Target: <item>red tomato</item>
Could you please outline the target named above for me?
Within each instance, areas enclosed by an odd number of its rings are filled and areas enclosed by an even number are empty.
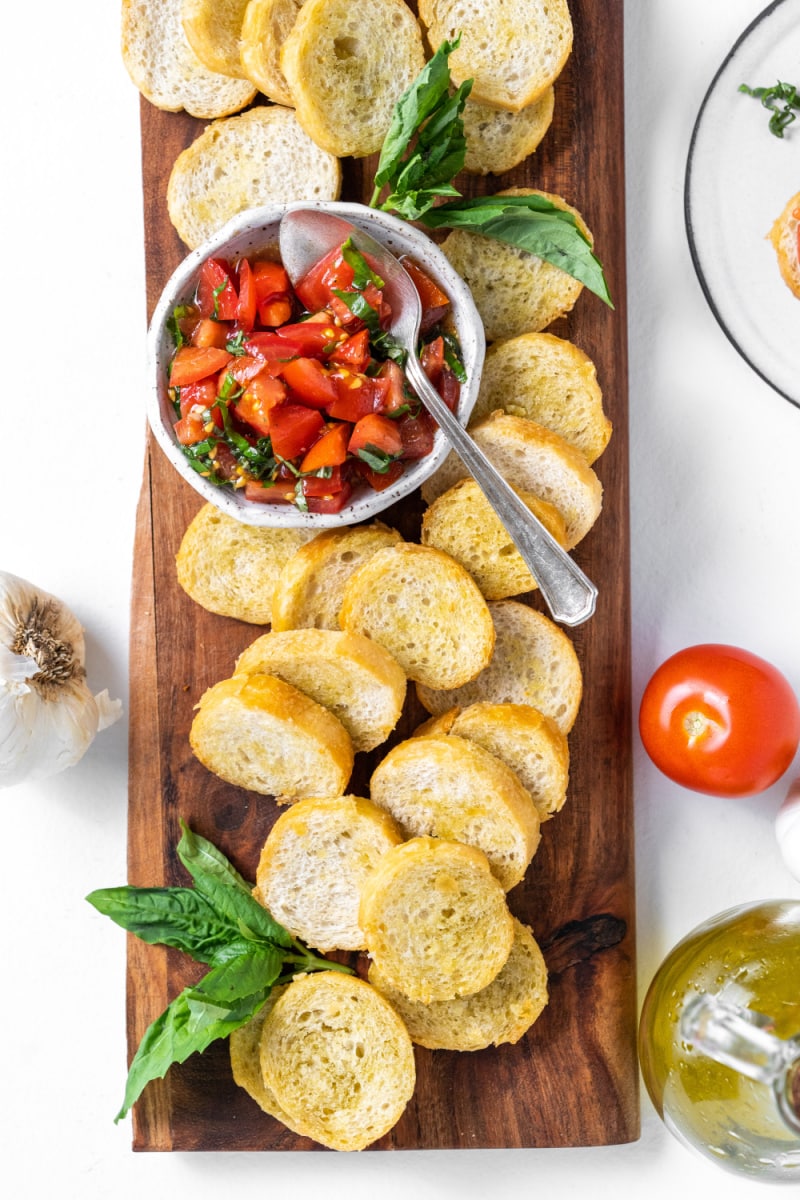
[[[313,311],[326,308],[333,297],[334,290],[348,291],[352,288],[354,276],[353,268],[344,261],[340,246],[331,251],[312,267],[305,277],[296,284],[295,289],[297,295],[308,310]]]
[[[419,414],[415,417],[409,414],[402,416],[396,422],[403,446],[402,458],[407,459],[417,459],[427,456],[432,450],[434,445],[435,423],[432,417],[424,410],[420,410]]]
[[[308,476],[302,480],[302,490],[306,498],[329,498],[336,494],[349,485],[349,481],[342,474],[341,466],[337,465],[332,468],[330,478],[324,478],[317,476]]]
[[[382,407],[385,399],[385,384],[377,379],[370,379],[343,369],[330,376],[337,388],[337,397],[328,407],[328,413],[333,419],[349,421],[354,424],[361,418]]]
[[[317,438],[324,424],[324,420],[320,411],[297,404],[287,403],[274,407],[269,413],[269,429],[274,453],[281,458],[291,461],[301,454],[305,454]]]
[[[316,408],[324,409],[336,401],[338,394],[336,384],[316,358],[298,357],[281,365],[279,373],[298,401]]]
[[[307,496],[306,503],[310,512],[323,513],[337,513],[341,511],[350,499],[352,492],[352,486],[349,481],[344,481],[340,489],[336,492],[317,496],[311,495]]]
[[[347,448],[351,454],[357,454],[359,450],[367,448],[378,450],[393,458],[399,457],[403,451],[403,441],[396,422],[390,418],[375,413],[371,413],[358,420],[354,428]]]
[[[321,314],[321,319],[312,318],[307,321],[284,325],[275,331],[277,337],[291,343],[293,347],[299,347],[299,353],[312,356],[319,356],[333,348],[348,335],[333,324],[328,314]]]
[[[248,355],[259,356],[264,359],[286,359],[300,354],[304,351],[301,342],[292,340],[272,331],[258,331],[251,334],[249,338],[244,343],[244,349]]]
[[[238,265],[238,280],[239,290],[236,321],[241,330],[251,331],[255,322],[258,300],[255,279],[251,266],[246,258],[242,258]]]
[[[184,346],[177,350],[171,365],[169,381],[171,386],[180,387],[196,382],[222,370],[233,357],[224,350],[213,347],[204,347]]]
[[[269,328],[275,328],[289,321],[292,315],[292,304],[288,298],[280,297],[258,304],[258,316],[261,324]]]
[[[205,421],[202,413],[190,410],[175,423],[174,430],[177,440],[183,445],[191,445],[201,442],[208,436],[205,426]]]
[[[180,388],[180,404],[181,416],[185,417],[192,408],[210,409],[217,397],[217,378],[207,378]]]
[[[447,296],[429,276],[411,260],[403,258],[403,265],[415,284],[421,300],[423,312],[422,314],[421,331],[426,332],[441,321],[449,306],[449,300]]]
[[[286,390],[281,382],[265,374],[261,374],[251,380],[245,391],[233,405],[233,410],[237,418],[250,426],[262,437],[270,436],[271,427],[269,414],[274,407],[285,400]]]
[[[355,372],[363,372],[369,364],[370,356],[369,332],[366,328],[348,338],[332,351],[329,357],[331,363],[348,367]]]
[[[224,350],[230,333],[229,324],[207,318],[201,318],[196,323],[191,333],[190,342],[197,347],[215,347]]]
[[[286,271],[281,264],[264,260],[252,262],[251,267],[257,305],[280,296],[288,296],[290,292],[290,282]]]
[[[237,319],[238,297],[233,282],[233,270],[226,260],[219,258],[209,258],[201,265],[198,282],[196,302],[201,316],[221,321]]]
[[[706,644],[683,649],[664,662],[655,672],[642,695],[638,725],[646,751],[658,768],[674,781],[690,789],[712,795],[734,797],[753,795],[767,789],[787,770],[800,743],[800,705],[786,678],[768,662],[742,649],[726,645]]]
[[[385,490],[399,479],[404,472],[404,464],[400,461],[391,462],[386,472],[381,473],[374,470],[362,461],[358,461],[357,468],[363,478],[374,490],[379,492]]]
[[[317,471],[322,468],[338,466],[345,462],[347,455],[347,448],[351,430],[349,425],[345,423],[338,423],[328,428],[306,454],[299,467],[302,473]]]

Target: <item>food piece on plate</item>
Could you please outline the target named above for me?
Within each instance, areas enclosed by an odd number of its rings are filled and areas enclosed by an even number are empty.
[[[557,433],[583,453],[591,465],[607,446],[613,428],[604,411],[602,393],[597,381],[595,365],[585,353],[569,341],[544,332],[536,332],[494,343],[487,351],[477,400],[470,418],[470,425],[476,425],[498,410],[515,416],[528,418]]]
[[[557,266],[523,249],[465,229],[454,229],[440,246],[455,269],[470,287],[489,342],[515,337],[523,333],[540,331],[571,311],[583,289],[583,284]],[[592,244],[591,234],[577,210],[559,196],[534,189],[511,188],[497,194],[503,196],[540,195],[575,217],[578,228]]]
[[[530,704],[555,721],[562,733],[568,734],[576,719],[582,696],[582,673],[575,649],[569,637],[547,616],[515,599],[489,603],[496,634],[495,648],[490,664],[476,679],[459,688],[438,691],[422,685],[417,686],[418,697],[427,711],[435,715],[444,714],[454,707],[465,708],[482,700],[495,704]]]
[[[240,111],[253,100],[257,90],[249,80],[232,78],[209,69],[203,64],[189,44],[181,22],[182,0],[163,0],[157,5],[143,3],[139,0],[122,0],[121,23],[121,51],[124,64],[134,84],[148,101],[157,107],[169,111],[185,110],[197,118],[213,119]]]
[[[176,160],[168,181],[167,200],[169,216],[181,239],[191,248],[195,248],[219,230],[229,220],[246,209],[270,203],[282,204],[297,200],[335,200],[340,192],[341,172],[339,160],[318,147],[299,125],[292,109],[274,105],[256,107],[240,115],[212,123]]]
[[[301,7],[301,0],[248,0],[241,29],[241,60],[244,73],[272,102],[293,107],[293,98],[280,66],[280,54],[284,42],[294,24]]]
[[[273,592],[282,569],[298,549],[313,536],[309,531],[295,528],[263,528],[245,525],[207,503],[201,508],[185,531],[176,558],[177,579],[180,585],[192,599],[210,612],[259,625],[270,624]]]
[[[567,0],[419,0],[419,13],[432,47],[461,33],[461,42],[450,58],[451,75],[456,83],[473,78],[473,98],[499,108],[518,110],[533,102],[551,86],[562,70],[572,49],[573,31]]]
[[[572,549],[589,531],[601,513],[603,485],[583,455],[559,435],[528,419],[496,412],[471,429],[472,437],[511,486],[521,491],[531,492],[557,509],[565,522],[566,549]],[[439,469],[422,487],[423,498],[430,504],[469,473],[453,450]]]
[[[260,1045],[264,1021],[274,1005],[286,989],[286,986],[273,986],[261,1010],[246,1024],[233,1031],[228,1038],[232,1072],[235,1083],[246,1091],[265,1113],[275,1118],[294,1132],[305,1137],[305,1131],[299,1122],[294,1122],[281,1107],[272,1091],[264,1083],[260,1059]]]
[[[569,752],[567,739],[553,720],[529,704],[477,702],[460,711],[454,709],[426,722],[415,731],[413,737],[444,736],[450,734],[470,740],[501,760],[513,771],[536,805],[540,821],[545,821],[562,808],[565,802],[569,778]]]
[[[304,628],[340,630],[339,617],[346,584],[353,573],[376,551],[403,541],[399,532],[379,522],[366,525],[324,531],[316,535],[288,559],[277,581],[272,602],[272,628],[276,631]]]
[[[425,835],[474,846],[485,854],[493,873],[507,892],[521,881],[540,842],[540,819],[534,802],[510,766],[472,740],[454,735],[415,737],[396,745],[381,761],[370,779],[370,794],[374,802],[391,814],[407,838]]]
[[[404,1021],[413,1042],[427,1048],[457,1051],[475,1051],[505,1043],[514,1044],[531,1028],[548,1003],[548,976],[544,958],[530,928],[514,918],[514,940],[509,957],[501,971],[487,987],[471,996],[426,1004],[409,1000],[399,991],[384,982],[375,963],[370,966],[368,979],[390,1002]]]
[[[379,150],[388,130],[395,104],[424,66],[425,58],[421,33],[415,18],[403,0],[362,0],[354,5],[351,0],[306,0],[283,46],[280,63],[295,104],[300,123],[320,146],[337,156],[366,156]]]
[[[399,720],[405,699],[407,683],[405,674],[387,650],[376,642],[356,633],[317,629],[299,629],[265,634],[249,646],[237,659],[235,674],[264,674],[277,676],[331,711],[350,734],[355,752],[369,751],[385,741]]]
[[[776,253],[781,276],[794,295],[800,298],[800,191],[787,202],[781,214],[774,222],[768,235]]]
[[[241,32],[247,0],[182,0],[182,23],[187,39],[200,60],[211,70],[235,78],[244,78],[240,54]]]
[[[267,675],[239,676],[219,682],[207,690],[200,700],[190,733],[190,744],[195,755],[205,767],[227,782],[277,799],[280,804],[311,795],[343,795],[354,764],[351,739],[339,721],[328,710],[280,679]]]
[[[316,1141],[335,1150],[352,1151],[363,1149],[387,1133],[397,1123],[414,1091],[416,1077],[413,1047],[406,1028],[389,1003],[371,985],[358,978],[331,970],[295,977],[264,1020],[259,1054],[265,1084],[291,1119]]]
[[[254,895],[291,934],[322,952],[364,950],[366,945],[359,921],[361,887],[384,853],[402,842],[401,834],[390,814],[369,800],[349,795],[322,799],[312,798],[303,799],[284,811],[268,835],[259,859]]]
[[[535,589],[538,585],[502,523],[476,482],[471,478],[464,478],[439,496],[423,515],[421,541],[448,554],[468,570],[487,600],[497,600],[519,595]],[[558,509],[532,493],[520,491],[519,496],[561,546],[566,544],[565,522]]]
[[[509,957],[515,931],[502,886],[492,873],[486,856],[473,846],[427,837],[417,837],[385,853],[368,879],[362,892],[360,922],[366,937],[369,953],[383,981],[412,999],[425,1003],[470,995],[487,986],[497,976]]]
[[[492,107],[468,99],[464,109],[463,117],[466,146],[465,170],[470,173],[484,175],[489,173],[500,174],[510,170],[534,152],[550,127],[554,111],[554,89],[550,86],[540,98],[517,112]]]
[[[343,629],[375,639],[393,655],[409,678],[434,688],[456,687],[475,677],[490,661],[495,634],[487,604],[469,573],[451,557],[431,547],[401,542],[376,552],[351,576],[346,586],[339,619]]]

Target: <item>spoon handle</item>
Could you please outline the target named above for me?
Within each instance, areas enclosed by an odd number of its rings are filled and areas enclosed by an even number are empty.
[[[538,584],[543,597],[554,619],[570,626],[579,625],[593,615],[596,605],[597,589],[508,484],[465,430],[435,390],[414,354],[410,352],[406,365],[406,373],[417,394],[434,417],[472,476],[478,484],[507,531]]]

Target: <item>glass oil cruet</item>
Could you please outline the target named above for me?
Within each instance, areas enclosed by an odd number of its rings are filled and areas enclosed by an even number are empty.
[[[654,977],[644,1001],[639,1028],[640,1064],[649,1096],[667,1126],[677,1138],[724,1167],[757,1180],[800,1184],[800,901],[766,901],[727,910],[696,928],[671,951]]]

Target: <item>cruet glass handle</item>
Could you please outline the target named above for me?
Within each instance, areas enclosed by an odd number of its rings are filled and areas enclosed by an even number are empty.
[[[793,1132],[800,1134],[800,1041],[796,1038],[785,1040],[772,1033],[773,1019],[760,1013],[724,1002],[714,995],[696,995],[686,1004],[680,1023],[680,1036],[697,1050],[746,1076],[771,1086],[782,1119]]]

